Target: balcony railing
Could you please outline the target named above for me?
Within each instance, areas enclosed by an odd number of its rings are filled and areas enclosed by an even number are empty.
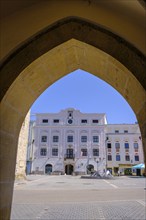
[[[64,159],[74,159],[75,158],[75,154],[65,154],[64,157]]]

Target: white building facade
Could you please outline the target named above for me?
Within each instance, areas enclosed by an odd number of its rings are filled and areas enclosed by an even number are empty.
[[[140,132],[137,124],[131,125],[107,125],[106,114],[88,113],[82,113],[78,110],[71,108],[69,108],[56,113],[36,114],[36,120],[33,126],[33,133],[31,143],[32,149],[30,150],[31,154],[31,173],[46,174],[50,173],[59,174],[85,174],[97,171],[102,172],[107,169],[110,169],[112,173],[116,173],[119,169],[123,173],[124,169],[121,164],[127,165],[127,169],[131,165],[143,162],[142,144],[140,138]],[[129,143],[129,152],[123,147],[124,143]],[[120,149],[114,147],[115,143],[120,143]],[[139,156],[139,160],[131,155]],[[135,151],[137,145],[138,151]],[[120,155],[120,161],[118,155]],[[130,161],[128,158],[130,155]],[[125,156],[127,156],[125,161]]]

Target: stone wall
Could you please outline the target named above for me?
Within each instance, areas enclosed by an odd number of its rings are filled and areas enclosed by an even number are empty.
[[[25,119],[22,125],[19,136],[18,142],[17,157],[16,164],[15,177],[16,179],[25,178],[26,176],[26,156],[27,152],[28,138],[29,129],[30,115],[30,110],[27,114]]]

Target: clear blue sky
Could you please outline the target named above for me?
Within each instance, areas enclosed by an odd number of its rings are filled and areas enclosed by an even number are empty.
[[[32,106],[31,113],[54,113],[58,112],[63,109],[70,107],[77,109],[84,113],[106,113],[108,123],[112,124],[129,123],[135,123],[137,120],[135,115],[133,111],[129,105],[123,97],[112,87],[108,84],[102,80],[86,72],[81,70],[77,70],[60,79],[46,90],[35,102]]]

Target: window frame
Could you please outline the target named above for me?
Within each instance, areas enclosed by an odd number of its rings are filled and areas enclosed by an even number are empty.
[[[41,143],[47,143],[47,138],[48,140],[47,135],[42,135],[41,138]],[[42,140],[45,138],[46,138],[46,140]]]
[[[81,138],[81,143],[87,143],[87,135],[82,135]]]
[[[47,156],[47,148],[40,148],[40,156]]]
[[[98,124],[99,122],[99,120],[97,119],[92,119],[92,123],[94,124]]]
[[[121,161],[121,158],[119,154],[117,154],[116,157],[116,161]]]
[[[58,148],[52,148],[52,156],[53,156],[57,157],[59,152],[58,153]]]
[[[125,161],[130,161],[130,156],[131,155],[125,155]],[[127,159],[128,157],[129,159]]]
[[[52,143],[53,142],[54,143],[58,143],[59,141],[59,136],[57,135],[53,135]]]
[[[81,151],[81,156],[86,157],[88,156],[88,152],[87,148],[82,148]]]
[[[86,119],[81,119],[81,124],[87,124],[88,120]]]
[[[93,143],[99,143],[99,135],[93,135],[92,138]]]
[[[108,156],[107,154],[107,159],[108,161],[112,161],[112,155],[110,153]]]
[[[58,124],[60,120],[58,119],[53,119],[53,123],[56,124]]]
[[[111,149],[112,148],[112,144],[113,143],[109,142],[107,144],[107,149]]]
[[[127,149],[129,149],[129,142],[125,142],[124,144],[124,148]],[[127,148],[126,146],[127,144]]]
[[[134,149],[138,149],[139,147],[139,146],[138,142],[134,142],[133,145]],[[136,145],[138,146],[135,146]]]
[[[120,148],[120,142],[115,142],[115,148],[118,149]],[[117,145],[117,146],[116,147],[116,145]]]
[[[69,143],[73,143],[74,139],[73,135],[68,135],[67,138],[67,142]]]
[[[42,123],[48,123],[48,119],[42,119]]]
[[[139,161],[139,155],[135,155],[134,157],[135,161]],[[137,158],[137,159],[136,160],[136,158]]]
[[[99,156],[99,149],[97,148],[93,148],[93,152],[92,150],[93,154],[93,156]]]

